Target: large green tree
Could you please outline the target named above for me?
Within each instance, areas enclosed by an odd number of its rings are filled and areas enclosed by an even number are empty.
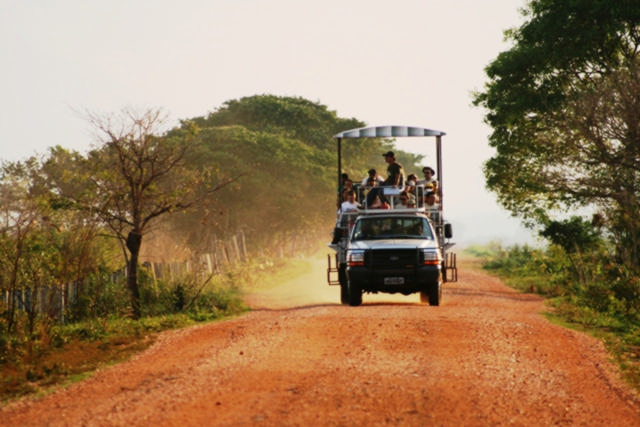
[[[291,97],[271,95],[255,95],[235,100],[228,100],[220,107],[206,117],[191,119],[200,127],[210,127],[236,125],[241,125],[251,130],[284,135],[321,149],[334,149],[331,143],[331,136],[343,130],[360,127],[365,124],[354,118],[340,118],[335,111],[328,110],[327,106],[298,97]]]
[[[500,54],[486,69],[489,80],[483,91],[476,94],[474,102],[487,110],[486,121],[493,129],[489,142],[496,152],[484,165],[488,188],[496,192],[501,203],[513,213],[535,223],[547,223],[553,213],[578,206],[591,205],[601,209],[605,224],[616,238],[620,252],[630,264],[638,262],[640,239],[640,89],[640,9],[636,1],[626,0],[607,1],[599,0],[532,0],[525,10],[526,22],[519,28],[505,33],[512,44],[510,49]]]
[[[365,126],[365,123],[354,118],[343,118],[323,104],[298,97],[267,95],[255,95],[227,101],[219,108],[204,117],[199,117],[188,120],[203,129],[224,126],[241,126],[251,131],[272,135],[278,135],[289,140],[295,140],[316,150],[328,153],[335,158],[336,152],[336,141],[331,137],[342,131]],[[343,145],[344,163],[344,171],[355,177],[364,178],[368,169],[379,164],[384,165],[381,153],[393,148],[391,141],[364,139],[362,140],[351,140]],[[335,167],[331,179],[336,180]],[[410,157],[407,152],[400,155]]]
[[[295,236],[313,236],[326,229],[334,214],[337,157],[335,149],[336,143],[332,136],[342,130],[364,126],[359,120],[340,118],[326,106],[296,97],[283,97],[271,95],[256,95],[226,102],[219,108],[206,116],[189,119],[184,123],[198,126],[198,149],[189,155],[189,164],[200,169],[215,168],[222,174],[242,174],[240,179],[209,198],[195,210],[181,218],[178,228],[193,237],[190,241],[203,250],[210,250],[216,238],[223,239],[243,229],[250,238],[251,247],[257,249],[281,242],[291,242]],[[347,166],[358,174],[366,175],[366,145],[361,143],[362,149],[352,157],[356,160]]]

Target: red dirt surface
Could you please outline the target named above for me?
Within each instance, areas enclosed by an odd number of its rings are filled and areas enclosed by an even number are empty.
[[[0,408],[0,426],[133,426],[151,425],[174,426],[218,425],[223,426],[364,426],[387,425],[418,426],[489,426],[506,425],[529,426],[570,425],[609,426],[640,426],[640,401],[635,393],[621,382],[599,340],[552,324],[539,314],[547,309],[540,297],[516,292],[483,272],[462,267],[458,283],[445,285],[441,307],[419,304],[419,296],[365,295],[362,307],[351,307],[338,305],[339,289],[325,285],[325,255],[313,259],[311,272],[279,287],[247,297],[255,311],[231,320],[163,333],[152,347],[127,362],[98,371],[93,377],[39,399],[24,399]]]

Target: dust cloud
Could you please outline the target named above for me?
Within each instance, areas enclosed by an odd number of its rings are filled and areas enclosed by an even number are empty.
[[[330,305],[340,305],[340,287],[327,285],[327,254],[334,258],[334,253],[330,248],[320,250],[304,260],[310,264],[309,272],[284,282],[280,285],[270,289],[251,293],[245,299],[248,305],[253,309],[282,309],[299,308],[307,306]],[[398,302],[420,304],[418,295],[414,294],[406,296],[399,294],[363,294],[363,303]]]

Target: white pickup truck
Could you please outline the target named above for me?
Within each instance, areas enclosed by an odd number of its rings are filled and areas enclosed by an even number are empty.
[[[355,211],[339,213],[333,239],[329,246],[336,251],[334,265],[329,254],[328,261],[327,278],[329,285],[339,285],[341,289],[341,303],[356,306],[361,305],[363,293],[400,293],[404,294],[419,293],[421,302],[436,306],[441,302],[442,283],[457,281],[456,254],[446,252],[454,243],[450,242],[452,235],[451,225],[443,219],[442,201],[434,212],[424,205],[424,187],[418,184],[413,190],[416,196],[416,205],[407,209],[399,200],[401,192],[397,187],[380,187],[389,205],[387,210],[365,206]],[[441,158],[441,138],[445,133],[422,128],[399,126],[381,126],[345,131],[335,136],[338,140],[338,164],[341,172],[340,141],[344,138],[383,138],[418,136],[436,136],[437,175],[440,179],[440,191],[442,191]],[[364,202],[364,195],[361,190],[358,198]]]

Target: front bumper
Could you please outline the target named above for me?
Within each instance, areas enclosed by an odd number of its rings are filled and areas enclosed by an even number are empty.
[[[376,292],[409,294],[422,291],[427,291],[430,286],[438,284],[441,280],[441,269],[440,265],[424,265],[411,268],[384,268],[373,266],[356,266],[347,268],[347,277],[349,282],[366,292]]]

